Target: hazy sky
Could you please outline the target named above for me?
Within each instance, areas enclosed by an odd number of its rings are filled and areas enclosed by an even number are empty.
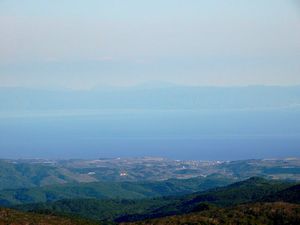
[[[300,84],[300,2],[295,0],[147,0],[27,0],[0,0],[0,86],[15,86],[82,89],[112,85],[135,85],[139,83],[157,81],[191,85],[233,85],[274,84],[281,85]]]

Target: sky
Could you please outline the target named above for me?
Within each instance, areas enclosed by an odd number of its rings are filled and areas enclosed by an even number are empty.
[[[174,158],[229,159],[299,156],[300,137],[300,105],[299,90],[300,78],[300,0],[122,0],[0,0],[0,158],[30,157],[50,157],[57,158],[84,157],[141,156],[150,155]],[[275,87],[233,87],[231,86],[267,85],[294,86],[289,88]],[[193,88],[189,86],[226,86],[226,88]],[[173,87],[172,85],[185,86],[159,90],[146,87]],[[200,106],[195,110],[185,110],[191,106]],[[66,91],[66,89],[87,91]],[[10,89],[2,87],[22,87]],[[171,105],[172,110],[166,110]]]
[[[24,1],[14,0],[0,0],[0,86],[14,87],[85,89],[107,86],[129,86],[152,82],[164,82],[182,85],[219,86],[250,85],[291,85],[300,84],[300,3],[296,0],[225,0],[153,0],[149,1],[143,0],[28,0]]]

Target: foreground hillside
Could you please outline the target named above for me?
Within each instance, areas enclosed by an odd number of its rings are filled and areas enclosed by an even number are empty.
[[[265,201],[271,201],[273,202],[278,201],[295,203],[300,204],[300,185],[295,185],[291,187],[284,190],[278,192],[272,195],[266,197],[261,200]]]
[[[173,216],[143,221],[134,222],[130,223],[121,223],[124,225],[169,225],[190,224],[213,225],[282,225],[300,225],[300,205],[286,203],[280,202],[274,203],[257,203],[253,204],[241,205],[236,207],[228,208],[216,208],[208,210],[202,212],[186,214],[185,215]]]
[[[64,217],[53,216],[49,215],[43,215],[31,213],[27,213],[21,212],[14,210],[2,208],[0,208],[0,225],[94,225],[99,224],[85,220],[79,219],[72,219]]]
[[[123,222],[124,221],[129,221],[142,220],[152,218],[162,217],[171,215],[175,215],[184,214],[207,209],[206,204],[208,204],[220,207],[229,207],[247,203],[260,202],[264,198],[271,195],[276,196],[276,193],[281,192],[283,193],[293,185],[292,183],[277,181],[273,181],[264,179],[262,178],[254,177],[247,180],[239,182],[229,185],[225,187],[217,188],[203,192],[200,192],[189,195],[184,196],[171,199],[167,202],[161,207],[154,209],[147,213],[137,213],[129,215],[124,216],[117,219],[117,221]]]
[[[284,193],[284,190],[289,190],[295,183],[276,181],[272,181],[256,177],[247,180],[229,185],[225,187],[215,188],[207,191],[181,196],[155,198],[135,200],[119,200],[73,199],[68,199],[50,203],[44,203],[24,205],[17,206],[17,209],[28,211],[32,211],[40,213],[50,213],[71,215],[75,215],[90,219],[102,221],[128,222],[175,215],[186,214],[207,209],[206,204],[214,205],[218,207],[232,207],[241,204],[254,202],[258,202],[269,196],[276,196],[276,193]]]

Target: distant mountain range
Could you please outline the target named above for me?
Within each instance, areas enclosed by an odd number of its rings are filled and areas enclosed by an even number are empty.
[[[118,109],[173,109],[177,110],[182,109],[254,109],[260,108],[264,109],[271,108],[300,107],[300,86],[259,86],[237,87],[202,87],[168,86],[156,87],[147,86],[147,88],[143,87],[121,88],[106,88],[87,91],[40,90],[36,89],[14,88],[0,88],[0,111],[33,110],[83,110]]]
[[[21,155],[27,158],[67,158],[126,157],[152,155],[183,159],[213,159],[217,158],[224,160],[273,157],[300,156],[298,150],[300,143],[300,86],[203,87],[169,86],[153,86],[145,87],[117,88],[105,88],[86,91],[62,90],[45,90],[18,88],[0,88],[0,148],[4,150],[1,155],[6,158],[16,158]]]

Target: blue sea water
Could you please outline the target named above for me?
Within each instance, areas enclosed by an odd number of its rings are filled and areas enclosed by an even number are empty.
[[[160,156],[176,159],[222,160],[246,159],[251,158],[266,158],[300,156],[300,108],[277,109],[249,109],[227,110],[110,110],[35,111],[0,113],[0,158],[86,158]]]

